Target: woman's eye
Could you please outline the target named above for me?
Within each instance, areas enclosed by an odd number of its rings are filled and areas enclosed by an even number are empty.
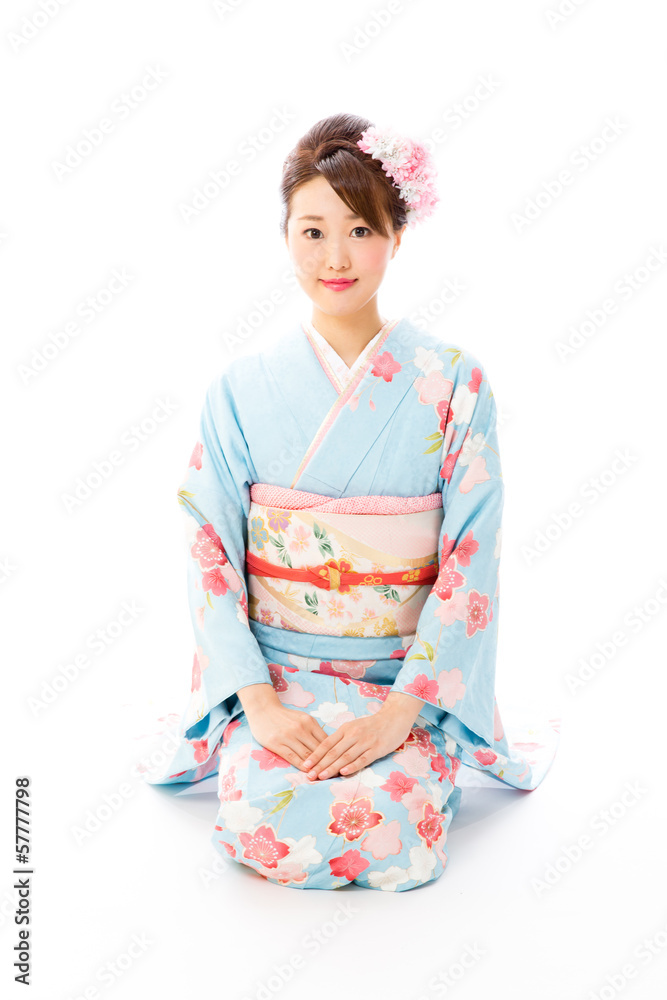
[[[315,228],[311,228],[304,230],[304,234],[311,233],[320,233],[321,235],[321,231]]]
[[[361,226],[357,226],[353,231],[353,232],[357,232],[359,230],[370,233],[372,231],[367,227]]]

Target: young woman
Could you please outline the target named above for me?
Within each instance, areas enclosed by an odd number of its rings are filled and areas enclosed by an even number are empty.
[[[261,353],[236,358],[208,386],[196,445],[179,495],[189,534],[189,596],[196,640],[191,697],[181,723],[178,746],[163,773],[146,777],[151,783],[193,782],[217,771],[220,806],[212,839],[217,849],[275,883],[289,887],[334,889],[352,882],[369,888],[403,891],[440,877],[447,862],[446,838],[462,794],[455,781],[461,763],[489,772],[513,787],[531,789],[539,784],[553,759],[554,745],[508,744],[494,697],[503,484],[496,431],[496,407],[485,369],[479,359],[402,318],[385,318],[379,310],[378,291],[406,228],[431,214],[436,201],[433,166],[424,146],[343,113],[315,123],[284,162],[282,231],[299,283],[313,303],[312,321],[296,324]]]

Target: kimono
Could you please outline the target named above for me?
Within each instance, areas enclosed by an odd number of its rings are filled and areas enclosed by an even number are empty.
[[[195,642],[190,695],[170,758],[161,769],[143,775],[149,783],[195,782],[217,773],[219,809],[211,839],[217,850],[277,884],[298,888],[337,888],[351,883],[398,892],[440,877],[447,863],[446,838],[462,794],[455,780],[462,764],[515,788],[533,790],[541,783],[556,753],[556,726],[542,739],[509,742],[495,696],[503,480],[498,447],[496,402],[481,360],[402,318],[387,321],[349,369],[309,321],[296,324],[259,353],[239,356],[208,384],[197,439],[178,497],[184,516],[188,549],[188,592]],[[270,683],[284,706],[312,714],[328,735],[345,721],[378,712],[391,690],[408,694],[424,704],[407,738],[395,751],[352,774],[315,780],[254,740],[237,694],[244,686]]]

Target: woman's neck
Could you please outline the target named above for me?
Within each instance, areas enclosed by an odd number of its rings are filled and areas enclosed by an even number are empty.
[[[314,308],[311,323],[350,368],[367,345],[385,324],[388,320],[382,318],[376,310],[369,314],[360,313],[353,316],[332,316]]]

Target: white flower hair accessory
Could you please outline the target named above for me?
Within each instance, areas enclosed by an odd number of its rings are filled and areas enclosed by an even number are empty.
[[[402,136],[389,127],[381,129],[372,126],[362,132],[357,144],[362,151],[381,161],[383,169],[398,188],[400,196],[407,204],[406,213],[408,225],[414,227],[417,222],[432,215],[439,198],[435,189],[436,168],[430,153],[423,144]]]

